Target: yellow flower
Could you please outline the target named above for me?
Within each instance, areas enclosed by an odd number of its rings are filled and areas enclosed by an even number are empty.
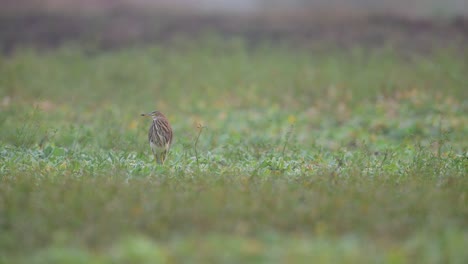
[[[288,118],[288,123],[290,124],[294,124],[296,121],[296,117],[293,115],[289,115]]]
[[[131,130],[135,130],[137,126],[137,124],[138,124],[136,120],[132,120],[128,126],[129,129]]]

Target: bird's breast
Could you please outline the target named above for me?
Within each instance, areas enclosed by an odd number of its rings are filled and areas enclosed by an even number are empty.
[[[150,142],[150,146],[153,152],[159,152],[157,153],[165,151],[167,149],[163,146],[157,146],[159,145],[152,143],[154,142]]]

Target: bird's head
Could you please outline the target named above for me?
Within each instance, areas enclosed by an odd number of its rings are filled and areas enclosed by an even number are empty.
[[[142,113],[141,116],[150,117],[156,118],[164,115],[161,112],[156,110],[157,111],[153,111],[149,113]]]

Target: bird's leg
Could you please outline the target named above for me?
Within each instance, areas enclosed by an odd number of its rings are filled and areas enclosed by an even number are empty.
[[[162,158],[162,154],[160,153],[158,154],[156,154],[156,159],[157,163],[161,165],[162,163],[163,165]]]
[[[153,155],[156,162],[157,163],[159,163],[158,158],[158,157],[157,153],[153,150],[152,151]]]
[[[167,151],[165,151],[161,153],[162,164],[164,164],[166,157]]]

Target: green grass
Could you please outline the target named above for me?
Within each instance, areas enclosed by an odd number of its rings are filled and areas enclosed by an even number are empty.
[[[392,49],[340,51],[319,54],[269,45],[248,50],[241,40],[224,41],[209,38],[198,44],[182,40],[169,47],[130,48],[111,52],[97,52],[72,46],[41,53],[26,49],[0,58],[0,263],[221,263],[308,263],[312,260],[317,263],[467,263],[468,256],[468,140],[467,54],[439,51],[427,56],[401,56]],[[167,115],[175,130],[175,142],[165,166],[158,167],[152,159],[146,137],[150,121],[138,115],[156,108]]]

